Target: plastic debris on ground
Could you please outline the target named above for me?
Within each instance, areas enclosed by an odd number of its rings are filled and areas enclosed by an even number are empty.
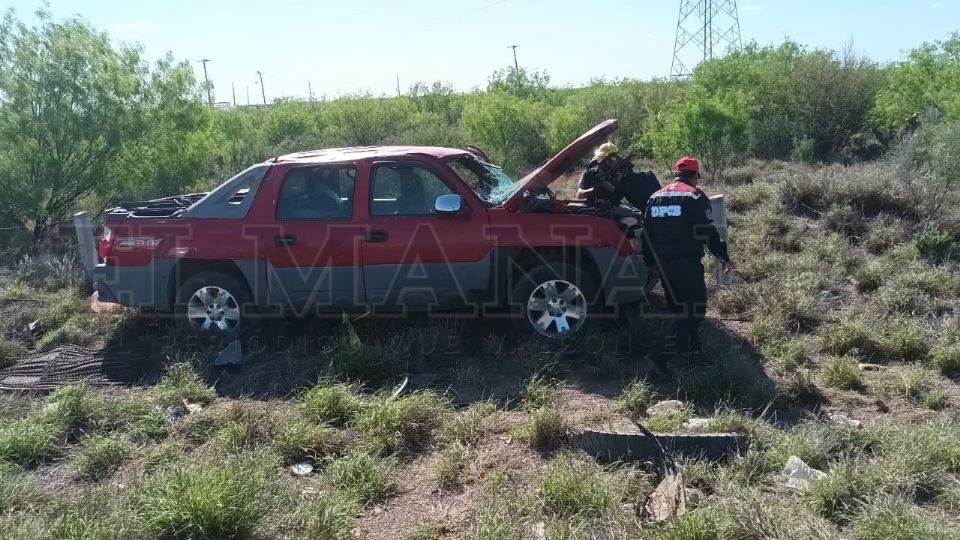
[[[291,466],[290,469],[293,474],[297,476],[305,476],[311,474],[314,470],[313,466],[309,463],[304,462],[302,463],[298,463]]]
[[[828,473],[812,468],[796,456],[790,456],[781,474],[784,479],[784,484],[788,487],[793,489],[802,490],[808,489],[813,482],[825,478]]]

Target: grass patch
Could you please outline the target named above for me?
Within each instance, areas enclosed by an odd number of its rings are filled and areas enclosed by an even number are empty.
[[[888,358],[904,362],[920,362],[926,359],[931,350],[930,337],[926,331],[918,325],[908,320],[896,320],[890,322],[885,328],[879,342],[879,349]]]
[[[342,448],[342,442],[337,431],[327,426],[314,424],[303,420],[294,420],[281,428],[273,440],[273,447],[280,455],[284,462],[290,464],[304,461],[317,462],[324,457],[339,452]]]
[[[550,407],[544,407],[531,412],[525,422],[518,429],[517,436],[535,449],[543,451],[551,450],[559,445],[566,436],[567,426],[565,421],[558,411]]]
[[[322,381],[303,394],[301,399],[308,413],[316,420],[320,422],[326,422],[336,425],[344,425],[353,420],[361,410],[363,405],[353,386],[341,383],[334,383],[327,381]]]
[[[693,407],[687,405],[675,411],[664,414],[658,414],[650,416],[643,421],[644,426],[651,431],[657,433],[669,433],[679,431],[683,425],[694,416]]]
[[[70,475],[75,478],[94,480],[99,480],[111,474],[128,456],[132,449],[131,445],[123,435],[115,433],[108,434],[94,434],[85,439],[77,450],[70,463],[69,468]]]
[[[204,539],[250,537],[260,522],[268,513],[267,500],[273,490],[275,480],[270,475],[269,466],[276,462],[275,457],[261,452],[242,454],[218,461],[207,461],[167,467],[147,478],[138,491],[137,501],[140,517],[146,529],[156,536],[168,538],[191,538]]]
[[[960,345],[943,345],[935,347],[929,354],[929,359],[931,366],[938,370],[944,375],[950,377],[955,377],[960,375]]]
[[[914,400],[920,400],[931,388],[928,369],[919,366],[913,366],[897,371],[887,371],[881,376],[878,386],[881,394],[890,397],[896,396]]]
[[[421,447],[429,443],[435,430],[442,425],[450,409],[449,403],[440,396],[432,392],[426,391],[400,396],[395,398],[388,394],[380,394],[370,399],[356,419],[355,424],[365,437],[365,441],[373,451],[385,454]]]
[[[452,416],[444,425],[442,439],[446,442],[457,442],[470,445],[479,443],[484,433],[489,418],[497,412],[498,408],[495,402],[487,401],[482,401],[473,404],[464,411]]]
[[[466,444],[459,442],[455,442],[443,450],[440,455],[440,459],[437,470],[438,483],[442,486],[450,486],[459,484],[462,476],[474,454],[472,447]]]
[[[880,496],[866,502],[860,511],[852,520],[852,530],[854,538],[862,540],[943,540],[948,538],[948,533],[920,514],[915,506],[897,497],[889,496]]]
[[[60,425],[56,422],[51,421],[40,414],[35,414],[24,418],[13,421],[0,427],[0,461],[12,462],[25,466],[34,465],[44,460],[54,452],[62,438],[62,430]]]
[[[858,390],[864,387],[857,359],[850,356],[837,356],[829,360],[823,371],[825,379],[828,385],[843,390]]]
[[[47,498],[36,478],[15,464],[0,462],[0,514],[12,510],[26,509],[44,503]]]
[[[563,517],[575,516],[588,517],[599,517],[613,510],[621,499],[622,489],[609,473],[592,461],[575,459],[569,456],[561,456],[550,463],[541,480],[538,492],[544,512]]]
[[[646,415],[646,409],[652,402],[654,398],[654,392],[652,387],[645,381],[634,381],[624,388],[617,400],[622,411],[623,411],[632,418],[639,418]]]
[[[314,540],[338,540],[349,538],[356,524],[360,506],[354,499],[339,493],[323,493],[311,501],[306,510],[307,516],[305,530],[307,538]]]
[[[216,392],[203,382],[190,363],[183,362],[168,366],[160,380],[153,389],[154,400],[160,405],[170,407],[182,406],[186,403],[194,403],[204,405],[211,403],[216,397]]]
[[[365,452],[355,451],[333,462],[330,466],[328,472],[331,482],[339,489],[352,497],[364,506],[381,502],[393,493],[395,488],[394,477],[396,465],[393,458],[382,458]]]
[[[530,378],[525,384],[521,391],[520,396],[522,405],[525,409],[530,410],[539,409],[548,405],[553,398],[556,390],[556,384],[550,381],[541,375],[537,374]]]
[[[821,332],[821,348],[824,352],[837,356],[842,356],[863,351],[871,336],[863,320],[848,318],[842,318],[838,324],[826,326]]]

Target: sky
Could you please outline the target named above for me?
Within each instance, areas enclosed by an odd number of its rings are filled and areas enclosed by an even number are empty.
[[[397,78],[404,93],[416,81],[445,81],[462,91],[484,86],[493,71],[513,65],[512,44],[522,68],[547,71],[553,85],[581,85],[597,78],[650,78],[670,76],[680,0],[356,0],[352,1],[238,0],[50,0],[49,9],[55,18],[80,17],[109,34],[116,44],[139,42],[148,58],[155,59],[171,51],[176,59],[191,60],[199,79],[203,79],[202,57],[212,60],[206,65],[218,101],[232,101],[232,84],[239,104],[262,101],[257,71],[262,71],[267,101],[282,97],[307,97],[310,87],[316,99],[352,93],[396,94]],[[738,4],[743,43],[776,44],[788,38],[815,48],[841,49],[851,44],[855,51],[881,62],[895,61],[922,42],[946,39],[960,28],[960,0],[741,0]],[[39,0],[11,0],[18,17],[29,22],[40,5]]]

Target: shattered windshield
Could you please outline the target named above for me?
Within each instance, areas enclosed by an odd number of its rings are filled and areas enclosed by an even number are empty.
[[[472,156],[460,156],[446,162],[474,192],[486,203],[492,206],[503,204],[516,189],[518,182],[496,166],[479,160]]]

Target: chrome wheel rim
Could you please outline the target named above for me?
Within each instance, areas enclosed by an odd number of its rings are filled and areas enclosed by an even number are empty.
[[[557,339],[570,335],[578,331],[587,320],[587,304],[585,296],[577,286],[565,280],[552,280],[543,283],[534,289],[527,302],[527,311],[528,321],[538,333],[548,338]]]
[[[240,308],[235,298],[225,289],[215,286],[205,286],[196,291],[190,298],[187,307],[187,319],[191,327],[205,331],[210,331],[215,328],[224,331],[234,330],[238,325],[240,320]]]

